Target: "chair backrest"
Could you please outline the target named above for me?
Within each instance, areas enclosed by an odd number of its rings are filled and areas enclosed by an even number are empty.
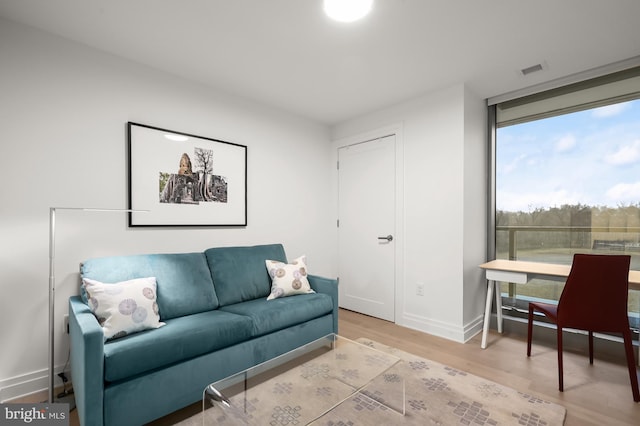
[[[565,327],[602,332],[611,332],[622,331],[625,327],[629,327],[627,312],[628,290],[628,277],[630,265],[630,255],[609,255],[575,254],[570,273],[558,303],[558,324]]]

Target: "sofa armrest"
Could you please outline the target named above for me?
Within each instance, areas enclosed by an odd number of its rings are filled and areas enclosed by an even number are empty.
[[[312,275],[308,275],[307,277],[311,287],[315,292],[327,294],[332,297],[333,303],[333,320],[334,322],[333,327],[334,333],[338,334],[338,280]]]
[[[71,368],[72,380],[79,419],[81,425],[103,425],[104,372],[104,334],[96,318],[87,305],[83,302],[79,296],[74,296],[69,299],[69,326],[71,353]]]

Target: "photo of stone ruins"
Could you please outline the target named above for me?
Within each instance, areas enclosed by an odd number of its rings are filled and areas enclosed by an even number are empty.
[[[164,203],[187,204],[198,204],[202,202],[214,202],[227,203],[227,182],[225,177],[212,174],[213,164],[213,150],[204,149],[195,147],[193,155],[195,167],[192,163],[191,158],[184,152],[179,160],[179,168],[177,173],[159,172],[159,202]]]

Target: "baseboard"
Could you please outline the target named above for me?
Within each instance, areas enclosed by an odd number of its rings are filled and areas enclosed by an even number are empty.
[[[4,403],[19,399],[25,398],[40,392],[44,392],[44,400],[48,399],[49,379],[49,374],[48,369],[43,369],[37,371],[28,373],[10,378],[0,380],[0,403]],[[64,365],[61,365],[55,368],[56,375],[63,371]],[[62,386],[61,380],[57,377],[54,382],[56,387]],[[66,371],[65,374],[70,378],[70,372]],[[66,386],[70,388],[70,381]]]
[[[397,324],[416,330],[440,337],[455,341],[460,343],[464,343],[480,332],[482,331],[483,321],[483,316],[479,316],[469,323],[464,325],[453,324],[431,319],[417,315],[404,313],[402,316],[401,323]]]
[[[474,319],[474,320],[466,324],[464,328],[464,342],[467,342],[482,331],[484,323],[484,314],[482,314]]]
[[[48,370],[45,369],[6,379],[0,380],[0,403],[4,403],[16,399],[22,398],[35,393],[48,389]]]

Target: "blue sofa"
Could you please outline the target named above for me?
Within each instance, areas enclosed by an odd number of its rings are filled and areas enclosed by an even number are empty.
[[[156,277],[159,314],[164,326],[105,341],[102,328],[87,303],[86,295],[72,296],[69,302],[69,324],[71,344],[71,372],[80,424],[85,426],[104,425],[140,425],[166,415],[201,399],[203,389],[210,383],[279,355],[321,337],[338,331],[338,295],[337,280],[308,275],[308,280],[315,293],[266,300],[271,288],[271,279],[265,266],[265,259],[287,262],[282,244],[245,247],[219,247],[197,253],[155,254],[109,257],[86,260],[81,266],[81,276],[108,284],[144,277]]]

